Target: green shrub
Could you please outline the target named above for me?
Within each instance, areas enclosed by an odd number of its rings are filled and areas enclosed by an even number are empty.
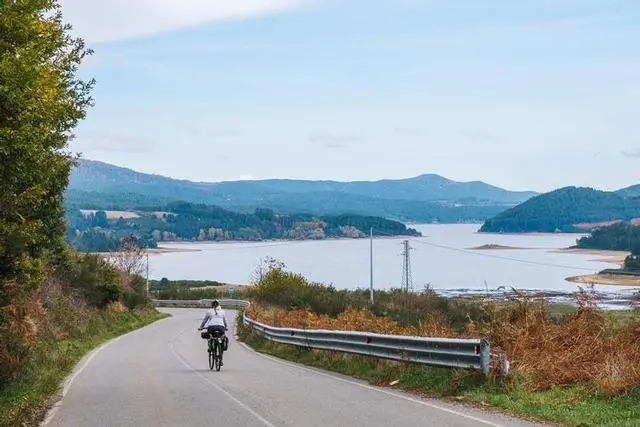
[[[65,291],[80,298],[89,305],[101,308],[106,307],[109,303],[122,300],[124,293],[124,282],[122,272],[118,270],[98,255],[76,253],[73,260],[70,265],[60,272],[62,281]]]
[[[146,280],[139,276],[134,276],[131,281],[131,288],[125,291],[122,296],[122,300],[125,305],[130,309],[142,306],[148,306],[150,303],[146,290]]]
[[[428,320],[440,318],[456,330],[464,330],[470,319],[477,321],[484,320],[486,315],[481,306],[471,300],[452,299],[441,296],[431,289],[427,288],[421,292],[405,292],[399,289],[375,291],[374,305],[371,305],[369,290],[360,289],[354,290],[338,290],[334,287],[310,282],[302,275],[286,271],[283,263],[271,262],[266,273],[260,274],[254,286],[246,291],[247,297],[262,305],[270,305],[291,310],[305,309],[319,315],[328,315],[334,317],[349,309],[369,309],[374,315],[387,317],[403,326],[418,326]]]

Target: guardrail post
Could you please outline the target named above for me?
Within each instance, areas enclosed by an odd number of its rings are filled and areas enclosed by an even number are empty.
[[[485,375],[489,374],[491,366],[491,347],[489,342],[485,340],[482,340],[480,352],[481,366],[482,371]]]

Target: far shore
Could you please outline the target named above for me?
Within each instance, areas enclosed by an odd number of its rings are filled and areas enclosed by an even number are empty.
[[[569,253],[585,255],[593,255],[599,257],[592,260],[592,261],[597,262],[603,262],[615,264],[621,267],[623,265],[625,258],[629,255],[629,251],[603,250],[594,249],[572,248],[566,248],[562,249],[557,249],[550,252],[557,253]]]
[[[200,249],[182,248],[170,248],[159,246],[160,247],[150,249],[146,249],[145,252],[151,255],[155,255],[167,253],[190,252],[198,252],[202,251]]]
[[[571,235],[580,236],[590,234],[587,232],[546,232],[534,231],[512,232],[507,232],[485,231],[479,231],[479,230],[474,233],[478,234],[492,236],[490,235],[503,236],[550,236],[567,235]]]
[[[587,284],[595,284],[621,286],[640,286],[640,277],[633,277],[624,275],[604,274],[595,273],[568,277],[564,279],[572,283]],[[566,248],[553,250],[554,253],[563,253],[587,255],[592,255],[596,257],[590,261],[601,262],[614,264],[618,267],[623,267],[625,258],[629,255],[629,251],[602,250],[594,249],[572,248]]]
[[[574,283],[585,284],[613,285],[618,286],[627,286],[640,287],[640,277],[627,276],[623,275],[603,274],[588,274],[577,276],[568,277],[564,280]]]
[[[168,253],[191,252],[200,252],[200,249],[180,248],[173,248],[160,247],[156,248],[143,249],[143,254],[154,255],[158,255]],[[100,255],[104,256],[115,255],[123,253],[119,251],[114,251],[112,252],[90,252],[90,254],[95,255]]]
[[[352,240],[368,240],[369,236],[355,238],[349,237],[330,237],[319,239],[282,239],[260,240],[227,240],[215,241],[211,240],[197,241],[180,240],[178,241],[162,241],[157,248],[144,249],[143,252],[149,255],[155,255],[186,252],[200,252],[204,249],[196,248],[181,248],[180,245],[220,245],[243,244],[254,244],[258,245],[262,244],[267,245],[277,243],[281,244],[311,242],[335,241]],[[396,239],[405,238],[409,239],[422,238],[427,236],[410,236],[404,235],[388,236],[374,235],[372,239],[377,240]],[[90,252],[90,254],[101,255],[119,254],[119,251],[111,252]],[[163,245],[173,245],[172,247],[162,246]]]
[[[354,237],[334,236],[317,239],[279,239],[257,240],[199,240],[191,241],[187,240],[167,241],[159,242],[159,245],[203,245],[248,244],[298,243],[309,242],[339,241],[354,240],[368,240],[370,236],[366,235],[361,237]],[[408,239],[423,238],[427,236],[423,235],[421,236],[405,235],[377,235],[373,234],[373,240],[398,239],[406,238]],[[157,250],[166,252],[183,251],[200,251],[200,249],[185,249],[159,246]]]

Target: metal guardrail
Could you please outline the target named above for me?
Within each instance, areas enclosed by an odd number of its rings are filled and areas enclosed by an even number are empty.
[[[270,341],[313,349],[319,349],[349,353],[426,365],[480,370],[485,374],[490,372],[491,352],[490,343],[483,339],[461,339],[390,335],[362,332],[310,329],[282,328],[270,326],[256,321],[244,315],[243,320],[244,325]],[[180,301],[176,300],[153,300],[156,306],[193,307],[208,307],[211,300]],[[228,299],[219,299],[222,308],[238,309],[242,310],[249,305],[248,301]]]
[[[283,328],[273,327],[253,320],[244,315],[244,325],[271,341],[314,349],[320,349],[357,354],[400,361],[410,362],[427,365],[481,370],[485,374],[489,373],[491,353],[490,344],[484,339],[457,339],[391,335],[361,332],[327,330]]]

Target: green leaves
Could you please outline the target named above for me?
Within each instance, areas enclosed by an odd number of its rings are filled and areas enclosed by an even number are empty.
[[[62,251],[65,229],[62,199],[74,159],[67,151],[68,142],[78,121],[85,117],[86,108],[92,104],[90,93],[94,81],[85,82],[76,77],[77,68],[89,51],[82,40],[73,38],[69,34],[70,26],[64,24],[58,3],[54,0],[5,0],[0,5],[0,287],[0,306],[7,304],[17,292],[1,285],[6,281],[16,280],[25,288],[36,288],[42,279],[42,256]]]

